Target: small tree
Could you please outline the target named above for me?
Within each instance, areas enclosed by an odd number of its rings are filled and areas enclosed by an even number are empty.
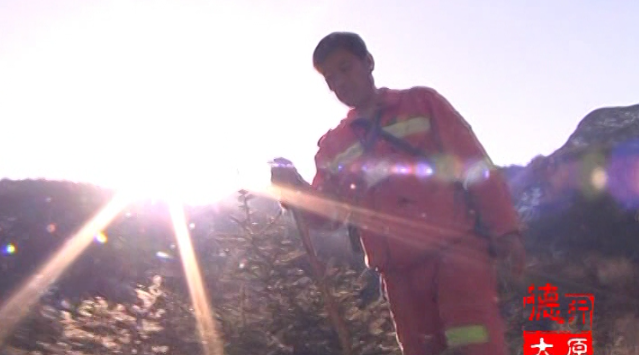
[[[137,289],[138,303],[131,305],[113,304],[100,297],[84,300],[76,307],[66,304],[57,308],[44,302],[38,308],[14,336],[14,342],[34,354],[88,354],[137,354],[142,355],[191,353],[198,344],[197,339],[189,339],[188,334],[196,334],[192,317],[186,307],[176,309],[176,305],[183,304],[181,300],[171,299],[174,295],[166,294],[162,288],[162,278],[155,276],[150,287],[141,287]],[[167,317],[167,305],[170,310],[171,317]],[[176,341],[176,334],[180,334],[179,341]]]
[[[264,354],[340,354],[340,346],[336,332],[328,318],[324,305],[325,300],[313,277],[310,264],[296,228],[281,212],[267,219],[264,226],[253,222],[255,212],[250,206],[251,195],[245,191],[240,191],[239,197],[241,217],[233,217],[243,231],[240,235],[220,235],[219,240],[225,244],[225,248],[233,253],[231,266],[224,275],[228,289],[234,289],[235,293],[227,295],[236,302],[221,310],[229,348],[229,354],[249,354],[260,348]],[[335,265],[330,258],[325,266],[325,281],[329,283],[348,326],[354,354],[392,354],[398,352],[387,306],[383,300],[364,306],[358,296],[365,285],[356,272],[345,265]]]

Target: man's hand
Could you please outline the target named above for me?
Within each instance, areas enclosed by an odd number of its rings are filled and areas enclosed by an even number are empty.
[[[277,158],[270,162],[271,166],[271,182],[276,188],[293,189],[303,189],[309,185],[301,176],[291,161],[283,158]],[[284,209],[288,209],[289,207],[286,203],[282,202],[282,194],[280,190],[280,203]]]
[[[492,250],[496,257],[500,261],[505,261],[510,273],[517,278],[521,278],[524,271],[526,254],[523,242],[523,238],[521,234],[514,233],[492,239]]]
[[[297,187],[306,185],[305,182],[294,166],[292,162],[284,158],[275,158],[271,163],[271,183],[278,186],[285,187]]]

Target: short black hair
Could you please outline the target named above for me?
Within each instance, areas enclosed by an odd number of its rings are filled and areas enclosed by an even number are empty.
[[[333,32],[324,37],[317,45],[313,53],[313,65],[315,69],[319,71],[319,66],[324,63],[327,57],[337,49],[343,49],[348,51],[363,60],[369,53],[366,45],[362,38],[358,34],[350,32]]]

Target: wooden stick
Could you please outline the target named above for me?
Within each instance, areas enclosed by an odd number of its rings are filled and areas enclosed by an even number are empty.
[[[308,255],[318,286],[324,297],[325,305],[329,316],[337,332],[342,349],[342,355],[351,355],[352,353],[350,336],[345,321],[341,318],[337,303],[331,293],[325,279],[325,270],[317,256],[310,237],[309,229],[300,213],[296,209],[290,208],[292,213],[306,251]]]

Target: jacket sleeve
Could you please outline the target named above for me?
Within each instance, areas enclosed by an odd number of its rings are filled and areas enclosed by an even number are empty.
[[[329,171],[326,159],[329,148],[323,143],[325,136],[319,140],[318,145],[319,149],[315,157],[316,173],[307,191],[300,198],[302,199],[300,212],[310,228],[330,231],[335,230],[343,226],[348,212],[337,196],[339,196],[338,189],[335,176]]]
[[[520,233],[519,217],[513,205],[510,192],[502,174],[495,166],[473,132],[471,127],[446,99],[434,90],[427,88],[426,103],[430,109],[430,115],[436,131],[440,138],[445,154],[452,154],[455,160],[461,163],[456,175],[461,181],[468,192],[473,207],[480,218],[483,227],[490,237],[500,237],[510,233]]]

